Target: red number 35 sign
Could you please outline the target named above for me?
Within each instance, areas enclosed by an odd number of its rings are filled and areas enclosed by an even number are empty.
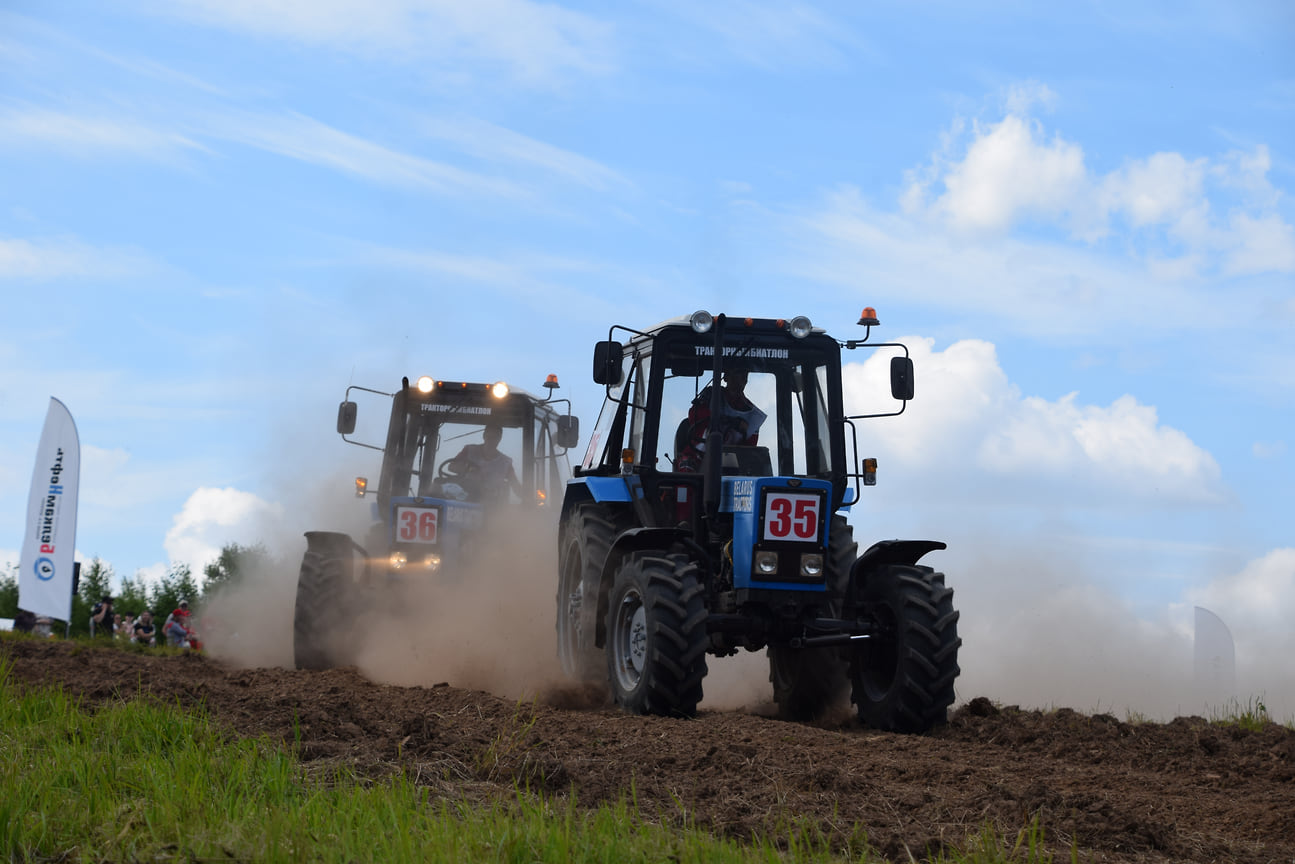
[[[775,493],[767,496],[765,503],[763,540],[813,541],[818,537],[821,501],[821,496],[790,493]]]

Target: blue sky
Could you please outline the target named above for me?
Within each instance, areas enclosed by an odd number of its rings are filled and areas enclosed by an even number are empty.
[[[588,379],[591,346],[613,322],[637,327],[700,308],[743,315],[806,316],[846,339],[863,305],[877,306],[886,338],[905,338],[917,362],[918,397],[903,417],[866,426],[864,449],[881,460],[879,484],[850,517],[861,540],[922,535],[951,543],[940,559],[963,609],[964,685],[1009,701],[1181,708],[1194,604],[1216,610],[1236,637],[1239,686],[1295,717],[1293,535],[1295,332],[1295,10],[1283,2],[1078,4],[635,2],[611,5],[488,0],[16,2],[0,13],[0,563],[17,559],[34,450],[50,395],[63,399],[77,419],[84,452],[78,551],[153,578],[178,561],[200,568],[224,542],[266,542],[295,556],[299,534],[345,506],[346,478],[373,468],[331,431],[336,404],[348,383],[391,389],[402,375],[511,381],[533,390],[554,371],[590,430],[601,393]],[[851,354],[847,393],[861,412],[877,389],[879,368]]]

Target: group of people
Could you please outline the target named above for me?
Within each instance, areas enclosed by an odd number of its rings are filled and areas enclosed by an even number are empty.
[[[155,625],[151,611],[145,610],[136,618],[128,613],[124,615],[114,612],[112,596],[104,595],[92,610],[90,622],[92,636],[121,639],[144,645],[155,646],[159,644],[159,628]],[[192,616],[187,599],[182,599],[176,609],[168,615],[160,629],[160,635],[170,647],[187,648],[199,648],[197,635],[192,622]]]

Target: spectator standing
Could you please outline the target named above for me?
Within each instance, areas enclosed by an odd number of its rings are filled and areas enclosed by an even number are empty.
[[[114,634],[114,615],[112,599],[109,595],[104,594],[100,603],[93,607],[91,615],[91,636],[112,638]]]
[[[190,630],[190,611],[187,599],[182,599],[176,609],[168,615],[163,627],[163,632],[167,639],[168,644],[173,647],[186,647]]]

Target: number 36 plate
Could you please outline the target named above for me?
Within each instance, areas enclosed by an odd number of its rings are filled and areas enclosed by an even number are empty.
[[[395,538],[398,542],[434,544],[438,542],[439,509],[399,506],[395,507]]]

